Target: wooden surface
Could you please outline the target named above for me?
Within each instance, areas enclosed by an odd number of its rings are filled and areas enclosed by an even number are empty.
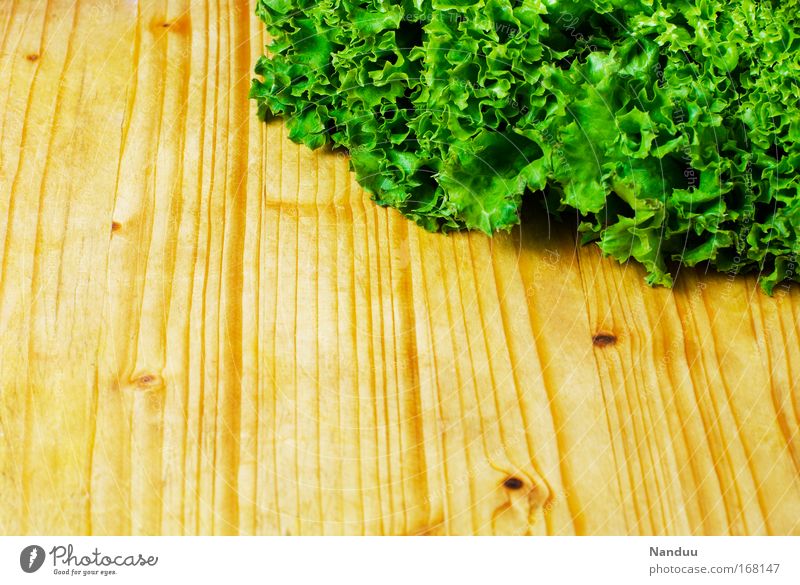
[[[189,534],[800,534],[800,292],[781,288],[773,300],[756,291],[754,278],[683,272],[674,291],[648,289],[640,268],[601,258],[594,247],[576,249],[572,226],[552,226],[535,216],[510,236],[459,235],[446,237],[424,233],[391,211],[375,207],[354,182],[341,155],[313,153],[290,143],[281,124],[260,125],[246,96],[253,63],[265,39],[247,1],[0,0],[0,533]]]

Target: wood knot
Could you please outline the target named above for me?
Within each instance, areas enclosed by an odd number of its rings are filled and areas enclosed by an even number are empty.
[[[503,485],[506,489],[513,490],[519,490],[524,486],[524,482],[520,479],[516,477],[512,476],[505,479]]]
[[[162,380],[159,375],[152,373],[144,373],[134,378],[132,382],[137,389],[145,390],[157,388],[162,385]]]
[[[160,19],[155,19],[150,22],[149,29],[155,34],[160,36],[162,32],[176,33],[181,34],[188,34],[191,28],[190,19],[188,14],[184,14],[172,20],[168,21],[163,21]]]
[[[605,332],[601,331],[592,336],[592,340],[593,344],[597,347],[605,347],[613,345],[617,342],[617,337],[613,333]]]
[[[119,222],[115,221],[111,221],[111,232],[114,233],[120,230],[122,226]]]
[[[25,59],[29,61],[30,62],[34,62],[38,60],[40,55],[32,53],[25,56]]]

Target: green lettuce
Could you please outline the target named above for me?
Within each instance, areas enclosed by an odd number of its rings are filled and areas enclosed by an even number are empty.
[[[756,270],[767,293],[784,280],[799,281],[796,268],[800,244],[800,207],[798,167],[800,163],[800,7],[797,1],[637,0],[485,0],[319,1],[258,0],[256,9],[272,40],[256,66],[251,91],[261,117],[280,116],[286,121],[291,139],[315,149],[325,145],[347,149],[356,178],[380,205],[392,206],[428,230],[477,229],[489,234],[517,225],[523,198],[540,200],[552,214],[578,213],[581,241],[596,243],[604,253],[624,262],[633,257],[647,269],[647,283],[670,286],[676,266],[705,263],[730,274]]]

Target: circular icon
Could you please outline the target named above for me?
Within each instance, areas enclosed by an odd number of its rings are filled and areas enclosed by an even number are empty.
[[[22,570],[27,573],[33,573],[40,569],[44,562],[46,557],[44,549],[37,545],[30,545],[23,549],[20,555],[20,565]]]

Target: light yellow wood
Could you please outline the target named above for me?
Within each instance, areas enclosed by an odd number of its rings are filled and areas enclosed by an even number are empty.
[[[247,0],[0,0],[0,534],[800,534],[800,294],[795,287],[769,299],[757,292],[754,278],[682,272],[674,291],[647,288],[638,265],[619,266],[590,247],[577,248],[571,228],[534,217],[511,235],[432,235],[368,201],[339,154],[311,152],[288,141],[282,123],[260,124],[247,97],[251,69],[265,38]]]

